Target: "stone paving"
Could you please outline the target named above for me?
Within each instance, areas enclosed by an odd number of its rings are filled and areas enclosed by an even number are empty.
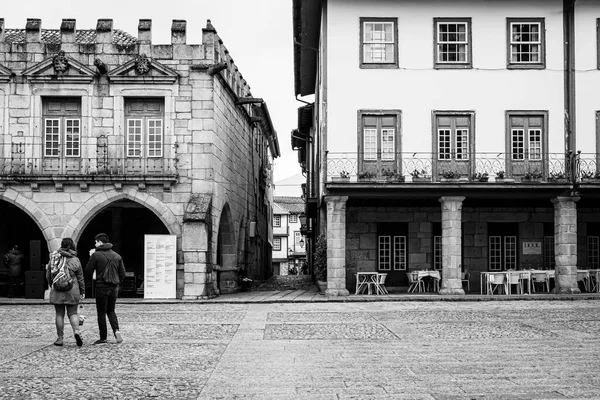
[[[212,302],[153,302],[120,300],[117,309],[125,341],[118,346],[111,337],[107,346],[90,345],[98,336],[93,304],[85,303],[83,313],[89,317],[83,325],[84,346],[78,349],[72,336],[66,336],[64,348],[52,346],[55,336],[53,308],[42,301],[18,304],[0,303],[0,399],[407,399],[468,400],[501,399],[600,399],[600,303],[598,299],[557,297],[532,301],[480,301],[476,298],[459,301],[439,301],[412,299],[408,301],[356,301],[265,302],[248,292],[245,301],[227,302],[224,296]],[[271,293],[266,298],[274,298],[283,294]]]

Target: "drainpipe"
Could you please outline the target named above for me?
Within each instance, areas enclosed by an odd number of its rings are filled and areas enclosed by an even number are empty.
[[[575,76],[574,72],[575,66],[575,50],[574,46],[575,42],[575,0],[563,0],[563,26],[564,48],[564,105],[565,127],[565,153],[568,158],[567,162],[575,159],[570,155],[574,154],[576,147],[576,122],[575,87]],[[576,166],[569,163],[571,182],[576,182]]]

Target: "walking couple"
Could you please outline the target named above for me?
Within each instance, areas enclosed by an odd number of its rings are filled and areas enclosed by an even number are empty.
[[[55,308],[55,318],[57,338],[53,345],[64,346],[64,325],[65,309],[71,325],[77,346],[82,346],[83,342],[80,329],[78,311],[79,303],[85,296],[85,285],[83,268],[77,254],[75,243],[71,238],[63,238],[59,249],[50,254],[50,261],[47,267],[46,278],[51,285],[49,301]],[[95,248],[90,251],[90,258],[85,268],[85,275],[88,280],[95,274],[96,278],[95,294],[99,333],[100,337],[94,344],[107,344],[107,328],[106,319],[107,315],[117,343],[121,343],[123,338],[119,330],[119,324],[115,309],[120,283],[125,279],[125,268],[121,256],[113,250],[107,234],[101,233],[94,237]]]

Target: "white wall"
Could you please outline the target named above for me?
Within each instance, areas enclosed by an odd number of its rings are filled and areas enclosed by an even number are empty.
[[[402,143],[404,152],[431,152],[431,110],[474,110],[476,114],[476,152],[505,152],[505,110],[549,110],[549,149],[551,153],[564,151],[563,132],[563,41],[562,0],[543,1],[442,1],[328,0],[328,141],[327,145],[330,152],[357,152],[357,109],[398,109],[402,111]],[[546,70],[506,70],[506,17],[545,17],[546,39]],[[433,70],[433,17],[472,17],[473,69],[463,70]],[[360,17],[398,17],[399,69],[359,69]]]
[[[576,148],[584,153],[595,153],[596,145],[596,127],[595,114],[600,108],[600,97],[597,92],[600,87],[600,72],[597,68],[597,61],[598,53],[597,48],[596,19],[600,17],[600,3],[596,0],[577,0],[575,4],[576,8],[575,31],[576,42],[575,51],[576,72],[575,76],[576,82],[576,106],[577,110],[576,129],[577,135]]]

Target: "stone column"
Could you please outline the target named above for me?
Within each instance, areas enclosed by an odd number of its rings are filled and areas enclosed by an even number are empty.
[[[462,287],[461,276],[461,248],[462,232],[461,228],[462,212],[462,203],[466,197],[460,196],[450,196],[448,197],[441,197],[439,200],[442,205],[442,262],[443,266],[442,273],[442,284],[439,293],[443,295],[464,295],[465,293]]]
[[[554,227],[555,249],[555,293],[568,294],[581,293],[577,283],[577,216],[576,203],[580,197],[560,196],[552,199],[554,206]]]
[[[350,293],[346,288],[346,270],[345,266],[346,244],[346,206],[347,196],[326,196],[325,200],[327,203],[327,286],[326,295],[331,296],[345,296]]]

